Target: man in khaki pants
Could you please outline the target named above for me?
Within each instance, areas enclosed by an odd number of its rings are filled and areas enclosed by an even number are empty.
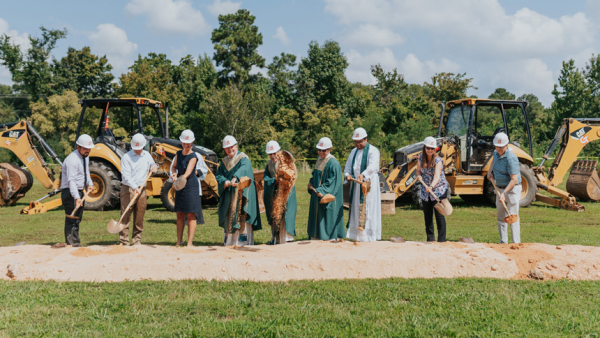
[[[151,155],[143,149],[146,144],[146,138],[140,133],[134,135],[131,141],[131,150],[124,155],[121,160],[121,167],[122,183],[120,196],[121,210],[122,215],[125,210],[133,198],[138,194],[140,195],[132,207],[123,218],[124,229],[119,233],[120,237],[120,241],[122,245],[129,245],[129,224],[132,212],[134,216],[133,245],[140,245],[143,229],[143,220],[147,204],[147,197],[145,188],[146,182],[146,178],[149,172],[156,173],[157,167]]]

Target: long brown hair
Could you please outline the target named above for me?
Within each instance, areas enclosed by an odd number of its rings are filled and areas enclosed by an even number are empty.
[[[435,166],[435,161],[437,157],[438,156],[436,151],[433,152],[431,163],[428,162],[428,157],[426,152],[426,148],[427,148],[424,144],[422,150],[421,163],[421,167],[424,168],[434,168]]]

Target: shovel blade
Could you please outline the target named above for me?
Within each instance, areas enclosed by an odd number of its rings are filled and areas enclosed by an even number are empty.
[[[107,227],[107,231],[110,233],[115,234],[121,232],[123,229],[123,225],[119,223],[112,219],[108,222]]]
[[[443,199],[438,203],[435,204],[434,207],[439,213],[445,216],[447,216],[451,215],[453,211],[453,207],[447,199]]]
[[[79,217],[78,216],[74,216],[70,215],[67,214],[66,217],[68,218],[75,219],[79,219]]]
[[[335,196],[334,196],[330,194],[325,194],[321,199],[320,204],[324,204],[329,203],[335,200]]]
[[[519,222],[519,216],[515,214],[514,215],[510,215],[504,218],[504,221],[509,224],[512,224],[517,222],[518,220]]]

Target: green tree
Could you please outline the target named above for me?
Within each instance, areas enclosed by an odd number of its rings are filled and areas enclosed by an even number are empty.
[[[268,74],[271,84],[271,91],[275,99],[277,109],[282,107],[289,108],[293,107],[295,99],[295,82],[297,74],[292,68],[296,66],[296,56],[292,54],[281,53],[281,56],[275,56],[272,63],[267,66],[268,70]]]
[[[219,78],[222,84],[231,80],[239,84],[243,84],[252,78],[249,73],[253,65],[262,68],[265,66],[265,59],[257,53],[257,48],[262,45],[263,39],[262,34],[258,32],[258,27],[254,25],[255,17],[247,9],[240,9],[235,14],[219,15],[219,27],[213,31],[211,40],[214,45],[215,53],[213,58],[218,66],[223,68],[219,71]]]
[[[210,128],[205,128],[205,133],[212,149],[218,150],[222,149],[220,141],[227,135],[233,135],[247,154],[257,156],[262,154],[262,147],[272,136],[268,117],[273,103],[272,97],[265,92],[257,90],[255,86],[251,85],[240,87],[236,84],[231,83],[220,89],[213,87],[206,101],[201,104],[201,109],[210,122]]]
[[[115,77],[111,73],[112,67],[108,62],[106,56],[99,57],[91,53],[90,47],[84,47],[80,50],[69,47],[67,55],[59,61],[55,61],[52,68],[52,72],[54,76],[54,81],[56,86],[55,90],[58,94],[64,90],[71,90],[77,92],[80,98],[87,98],[108,97],[111,93],[113,89],[111,83]]]
[[[78,124],[73,121],[78,121],[81,110],[81,106],[78,103],[79,98],[76,92],[68,90],[61,95],[55,95],[48,97],[47,102],[41,101],[35,102],[31,104],[32,112],[30,120],[41,136],[45,138],[57,154],[67,155],[72,151],[76,136],[76,132]],[[97,114],[89,113],[85,115],[84,130],[89,130],[97,124]]]
[[[406,90],[408,86],[405,81],[403,74],[399,74],[395,68],[393,71],[388,72],[383,69],[380,64],[371,66],[371,73],[377,81],[376,85],[374,86],[375,92],[375,100],[380,104],[387,107],[391,102],[393,98],[399,96],[402,92]]]
[[[184,98],[182,94],[174,80],[175,68],[165,54],[161,54],[149,53],[147,57],[138,56],[138,60],[129,68],[130,72],[121,75],[116,93],[120,97],[142,97],[159,101],[164,104],[169,103],[169,128],[172,135],[177,135],[187,127],[185,123],[185,117],[181,109],[183,105]],[[146,134],[156,136],[160,136],[158,121],[154,111],[146,107],[142,112],[142,118]],[[125,112],[115,117],[115,122],[120,126],[125,127],[129,125],[129,112]]]
[[[344,73],[348,66],[346,58],[342,53],[339,45],[337,42],[329,40],[324,43],[322,47],[316,42],[312,41],[309,45],[308,56],[302,59],[298,68],[298,73],[297,88],[299,101],[298,106],[300,111],[311,109],[311,105],[316,104],[318,108],[327,105],[331,105],[342,108],[350,94],[349,87],[349,83]]]
[[[488,99],[499,100],[515,100],[516,95],[507,91],[505,88],[497,88],[493,93],[488,96]]]
[[[473,78],[466,78],[466,73],[461,74],[447,73],[443,72],[434,75],[431,80],[431,83],[424,83],[428,96],[433,100],[439,102],[445,102],[459,99],[467,97],[466,91],[471,88],[478,89],[472,85]]]
[[[575,67],[574,60],[565,61],[558,80],[559,83],[554,85],[553,95],[555,100],[552,104],[552,108],[556,113],[555,128],[562,124],[564,118],[577,117],[587,117],[591,108],[592,96],[591,91],[586,82],[585,76],[580,70]]]
[[[62,30],[48,30],[42,26],[40,29],[42,33],[42,37],[36,37],[28,36],[31,46],[24,55],[19,46],[12,44],[10,37],[5,34],[0,38],[0,56],[1,64],[7,67],[11,73],[15,89],[24,92],[31,94],[32,100],[37,101],[41,95],[52,95],[55,91],[53,85],[51,67],[49,60],[52,51],[56,45],[57,41],[65,37],[67,33],[66,29]]]

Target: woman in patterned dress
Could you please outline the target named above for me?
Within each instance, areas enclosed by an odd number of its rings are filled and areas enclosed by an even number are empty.
[[[436,154],[437,141],[432,137],[425,138],[422,153],[419,155],[417,169],[417,178],[424,183],[420,192],[420,196],[422,200],[425,222],[427,238],[427,242],[435,241],[435,236],[433,222],[433,214],[435,213],[438,235],[438,242],[446,242],[446,224],[444,216],[437,211],[433,206],[437,203],[432,193],[441,200],[447,197],[447,191],[449,186],[443,171],[443,160]]]

